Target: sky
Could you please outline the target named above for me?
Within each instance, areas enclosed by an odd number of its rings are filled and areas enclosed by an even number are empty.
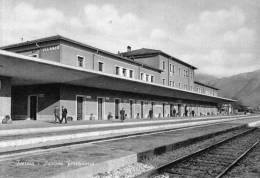
[[[260,0],[254,0],[154,0],[23,0],[0,0],[0,46],[26,41],[58,34],[114,53],[126,51],[126,46],[130,45],[132,49],[147,48],[158,49],[193,65],[199,68],[197,72],[204,73],[218,77],[224,77],[260,69]]]

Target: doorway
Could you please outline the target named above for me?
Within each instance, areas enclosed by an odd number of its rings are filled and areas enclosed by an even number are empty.
[[[165,117],[165,104],[163,102],[163,117]]]
[[[178,116],[181,117],[182,115],[182,110],[181,112],[182,108],[181,110],[181,104],[178,104]]]
[[[142,102],[141,100],[141,118],[144,118],[144,115],[143,110],[144,108],[143,109],[144,104],[143,100]]]
[[[120,99],[115,99],[115,119],[119,119],[119,109]]]
[[[98,98],[98,120],[102,120],[103,116],[103,98]]]
[[[79,96],[77,96],[77,120],[83,120],[83,106],[84,98]]]
[[[38,104],[38,96],[32,95],[31,96],[30,95],[28,99],[29,101],[29,108],[28,106],[29,110],[29,118],[32,120],[37,120]]]
[[[130,118],[133,118],[133,100],[130,100]]]
[[[175,112],[174,114],[173,112],[174,108],[174,105],[172,104],[170,104],[170,117],[174,117]]]

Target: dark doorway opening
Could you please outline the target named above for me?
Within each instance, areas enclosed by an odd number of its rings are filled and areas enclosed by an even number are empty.
[[[102,120],[103,116],[103,98],[98,98],[98,120]]]
[[[30,106],[29,111],[29,115],[30,119],[35,120],[37,119],[37,111],[38,109],[37,110],[38,105],[37,107],[38,103],[38,97],[36,96],[29,96],[29,108]]]
[[[83,104],[84,98],[82,97],[78,97],[77,95],[77,120],[82,120],[83,118]]]
[[[119,106],[120,100],[119,99],[115,99],[115,119],[119,119]]]

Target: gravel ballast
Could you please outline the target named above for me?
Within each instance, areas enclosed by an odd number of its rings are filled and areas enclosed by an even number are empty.
[[[123,167],[119,169],[114,170],[110,172],[102,173],[99,174],[94,176],[93,178],[132,178],[145,172],[150,170],[154,168],[153,166],[141,163],[137,163],[133,164]]]

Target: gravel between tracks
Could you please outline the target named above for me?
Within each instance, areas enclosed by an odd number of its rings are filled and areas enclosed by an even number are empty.
[[[172,162],[171,161],[189,154],[198,150],[204,148],[217,142],[225,139],[231,137],[236,134],[241,133],[241,131],[245,131],[245,129],[240,129],[231,132],[219,135],[213,138],[208,139],[203,141],[200,141],[191,145],[174,150],[172,152],[168,152],[164,154],[157,156],[150,157],[149,159],[141,161],[145,164],[152,165],[155,167],[158,167],[170,162]]]
[[[239,162],[237,166],[234,167],[224,178],[234,177],[235,178],[259,178],[260,176],[260,143],[258,143],[258,145],[250,152],[249,152],[247,156]]]
[[[141,163],[137,163],[133,164],[123,167],[119,169],[114,170],[110,172],[102,173],[99,174],[94,176],[94,178],[132,178],[142,173],[150,170],[154,168],[153,166]]]
[[[256,151],[251,154],[251,157],[245,159],[245,161],[243,162],[231,172],[225,177],[244,177],[250,177],[248,178],[260,177],[260,163],[259,165],[260,159],[260,155],[259,157],[260,150],[260,146],[258,143],[258,150],[256,149],[254,150]],[[229,133],[229,136],[227,135],[220,136],[213,138],[215,139],[210,139],[184,148],[180,150],[176,150],[173,152],[167,153],[156,159],[157,161],[157,166],[164,163],[158,161],[165,161],[166,159],[170,161],[182,156],[183,156],[192,152],[192,148],[194,148],[194,151],[199,148],[201,148],[211,144],[211,142],[215,143],[214,142],[222,140],[226,137],[226,138],[231,136]],[[167,174],[161,174],[157,175],[154,175],[153,178],[162,178],[167,177]],[[179,151],[183,152],[181,154],[183,155],[178,155]],[[156,161],[153,161],[155,160],[147,162],[147,163],[151,163]],[[195,149],[194,147],[195,145],[199,146]],[[259,136],[259,129],[257,133]],[[247,142],[243,143],[246,144],[246,143]]]

